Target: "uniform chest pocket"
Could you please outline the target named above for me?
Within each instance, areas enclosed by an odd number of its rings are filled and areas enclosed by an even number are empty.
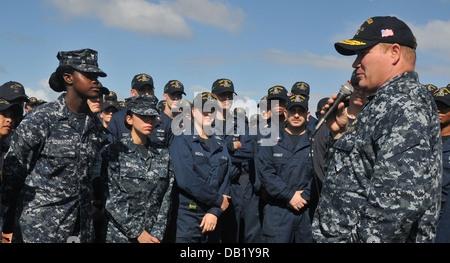
[[[337,141],[333,146],[334,149],[336,153],[334,154],[338,154],[341,158],[336,159],[334,163],[334,167],[329,167],[330,169],[334,169],[335,173],[338,174],[345,170],[351,168],[345,166],[351,165],[350,156],[350,154],[353,149],[355,145],[354,143],[355,139],[353,138],[341,138],[343,139]]]
[[[205,156],[194,155],[194,164],[197,165],[201,165],[208,164],[209,162],[209,158]]]
[[[289,161],[290,156],[291,158],[292,153],[290,153],[287,149],[280,147],[274,147],[272,154],[272,160],[274,164],[287,164]]]
[[[219,188],[228,172],[228,161],[229,161],[227,156],[221,156],[214,160],[213,159],[211,166],[213,166],[211,175],[214,175],[209,178],[211,187],[212,185],[214,189],[219,189]]]
[[[220,156],[222,157],[219,157],[217,161],[218,165],[218,168],[221,170],[219,171],[224,171],[226,172],[228,168],[228,161],[229,161],[228,157],[224,156]]]
[[[48,140],[42,152],[43,157],[46,158],[49,164],[54,167],[61,167],[66,166],[70,164],[75,164],[77,161],[77,150],[76,146],[73,141],[74,140],[68,139],[61,139],[59,140]]]
[[[347,138],[339,140],[333,145],[333,149],[334,148],[338,150],[346,152],[350,152],[354,147],[355,138]]]
[[[148,184],[148,180],[141,174],[135,171],[129,171],[131,172],[125,174],[120,177],[120,181],[121,187],[124,191],[128,193],[128,195],[138,197],[142,194],[144,194],[146,189],[147,189]]]
[[[289,160],[291,156],[291,154],[289,154],[285,151],[278,149],[280,151],[274,151],[272,154],[272,162],[275,167],[278,170],[276,171],[281,171],[287,168],[289,163]]]
[[[289,163],[289,159],[287,158],[280,157],[276,157],[274,153],[274,158],[272,159],[274,164],[277,165],[287,165]]]

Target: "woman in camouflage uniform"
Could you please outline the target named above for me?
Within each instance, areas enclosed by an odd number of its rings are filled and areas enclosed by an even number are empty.
[[[150,141],[149,136],[156,125],[156,118],[159,114],[156,107],[158,99],[151,95],[140,95],[127,101],[127,114],[126,118],[127,124],[131,126],[131,132],[121,139],[108,146],[102,156],[102,168],[103,178],[107,178],[107,187],[106,210],[108,217],[106,242],[123,243],[160,243],[163,238],[167,225],[171,199],[171,195],[174,178],[168,149],[156,147],[154,142]]]
[[[10,230],[13,234],[13,242],[68,242],[72,241],[91,242],[93,238],[91,197],[92,193],[90,170],[99,151],[101,131],[101,124],[98,119],[89,109],[86,100],[99,95],[98,78],[107,76],[98,68],[96,51],[89,49],[71,51],[60,51],[57,56],[60,62],[59,66],[49,81],[50,87],[57,92],[65,91],[56,101],[50,102],[36,109],[23,120],[14,133],[9,150],[5,156],[2,201],[8,208],[5,223],[10,223]]]

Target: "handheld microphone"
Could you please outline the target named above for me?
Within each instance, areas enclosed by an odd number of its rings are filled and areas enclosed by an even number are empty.
[[[349,83],[344,83],[346,84],[341,85],[340,90],[338,94],[336,99],[335,99],[333,104],[324,115],[321,120],[317,124],[313,133],[312,136],[314,136],[321,126],[325,123],[327,118],[336,110],[339,104],[352,94],[354,90],[353,86]]]

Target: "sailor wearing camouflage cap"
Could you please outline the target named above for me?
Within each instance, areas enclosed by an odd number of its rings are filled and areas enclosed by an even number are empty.
[[[108,146],[102,156],[103,162],[102,170],[108,171],[108,192],[105,208],[109,217],[106,238],[106,242],[117,243],[160,243],[165,235],[170,208],[172,187],[174,181],[173,172],[168,149],[156,147],[149,137],[153,130],[159,113],[156,107],[158,102],[157,98],[152,95],[140,95],[127,100],[127,114],[126,118],[127,124],[131,126],[131,132]]]
[[[127,111],[129,111],[135,114],[141,115],[144,116],[158,116],[159,114],[158,110],[157,109],[158,100],[155,96],[151,95],[140,95],[138,96],[129,98],[126,100],[127,106]]]
[[[94,237],[92,219],[92,191],[91,172],[99,152],[102,127],[97,117],[89,109],[86,99],[98,96],[99,90],[97,76],[107,76],[97,66],[97,52],[90,49],[57,52],[60,64],[49,80],[50,87],[56,91],[66,91],[56,100],[45,104],[33,110],[21,123],[12,136],[9,150],[5,157],[4,179],[2,183],[3,191],[3,201],[11,211],[21,211],[15,214],[15,218],[9,217],[4,220],[3,230],[13,234],[13,242],[62,243],[75,240],[81,242],[92,242]]]
[[[125,103],[128,104],[128,102],[133,100],[132,98],[137,96],[144,95],[150,95],[154,96],[154,86],[153,79],[150,75],[143,73],[134,76],[131,82],[131,93],[132,97],[125,100]],[[114,114],[108,126],[108,130],[111,132],[113,140],[119,140],[130,132],[129,127],[126,121],[127,110],[121,110]],[[153,131],[150,135],[153,142],[158,143],[162,147],[167,147],[170,143],[173,136],[171,130],[167,128],[167,127],[161,117],[161,115],[156,117],[156,123],[154,127]]]
[[[156,97],[152,95],[140,95],[138,96],[129,98],[126,100],[127,106],[127,110],[126,123],[131,130],[135,129],[138,135],[150,135],[154,129],[156,124],[156,117],[160,115],[157,109],[157,105],[158,101]],[[145,142],[148,138],[142,138]]]
[[[60,62],[60,66],[68,65],[72,67],[78,71],[88,73],[92,73],[96,74],[101,77],[105,77],[108,75],[102,71],[98,66],[97,59],[98,55],[97,51],[87,48],[89,49],[85,49],[70,51],[62,51],[58,52],[57,57]]]

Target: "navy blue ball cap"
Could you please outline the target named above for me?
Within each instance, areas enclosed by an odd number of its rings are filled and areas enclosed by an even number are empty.
[[[417,45],[416,39],[408,25],[404,22],[395,17],[389,16],[380,16],[376,17],[373,17],[365,21],[352,39],[341,41],[334,44],[336,51],[343,55],[353,55],[357,52],[373,46],[379,43],[395,43],[415,49],[416,49]]]
[[[184,87],[182,83],[180,81],[176,80],[171,80],[165,85],[164,89],[164,93],[168,93],[169,94],[177,92],[180,92],[185,95],[187,94],[184,91]]]
[[[450,84],[445,87],[441,88],[434,93],[433,96],[436,102],[441,102],[447,105],[448,106],[450,106]]]
[[[319,101],[317,104],[317,111],[319,111],[319,112],[324,109],[324,106],[328,104],[329,97],[324,97],[326,98],[323,98],[320,100]]]
[[[287,100],[288,98],[288,93],[285,87],[278,85],[277,86],[271,87],[268,91],[267,99],[268,101],[274,99],[280,99]]]
[[[301,81],[294,83],[294,84],[291,89],[291,94],[295,95],[299,95],[308,96],[310,95],[310,86],[306,82]]]
[[[104,110],[108,108],[112,108],[116,110],[117,112],[119,109],[119,103],[116,101],[112,100],[109,100],[105,101],[102,105],[102,110]]]
[[[26,101],[24,102],[29,102],[29,98],[28,97],[25,93],[25,89],[24,89],[23,85],[18,82],[13,81],[9,81],[0,86],[0,98],[2,98],[8,101],[21,100]]]
[[[307,112],[308,108],[308,99],[306,96],[300,95],[291,95],[288,99],[286,110],[288,110],[295,106],[299,106],[303,107]]]
[[[193,107],[197,109],[201,109],[204,112],[209,112],[209,111],[213,112],[218,106],[216,97],[211,93],[209,92],[203,92],[196,95],[193,101]]]
[[[435,95],[433,94],[439,90],[435,85],[431,84],[425,84],[427,85],[423,85],[425,89],[426,88],[432,95]]]
[[[22,116],[23,112],[23,107],[22,109],[21,105],[14,103],[10,103],[6,100],[4,99],[0,99],[0,111],[4,111],[10,109],[16,114],[18,114],[15,116]]]
[[[154,90],[154,85],[152,77],[150,75],[143,73],[139,74],[138,74],[133,77],[131,85],[131,89],[140,90],[143,86],[148,85],[150,85]]]
[[[222,78],[223,79],[218,79],[213,83],[212,87],[211,92],[215,94],[220,94],[226,92],[231,92],[235,94],[234,85],[232,81],[228,79]]]

